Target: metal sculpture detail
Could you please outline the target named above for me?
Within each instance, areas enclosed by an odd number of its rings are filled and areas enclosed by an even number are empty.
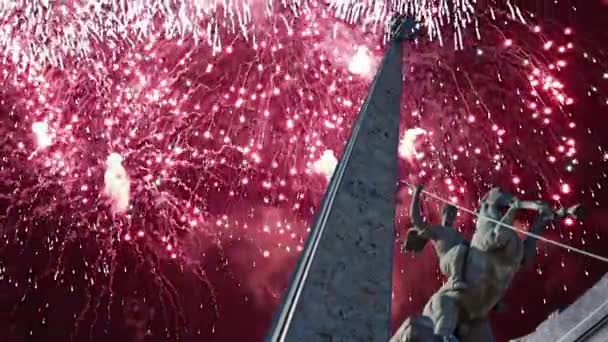
[[[568,215],[576,217],[581,214],[581,205],[553,210],[548,203],[540,201],[521,201],[515,196],[498,188],[493,188],[482,198],[476,223],[476,230],[471,241],[466,241],[452,226],[456,213],[456,208],[448,203],[443,211],[443,219],[441,225],[431,225],[424,221],[421,214],[419,201],[423,188],[419,185],[414,192],[411,207],[411,219],[414,226],[408,233],[403,249],[407,252],[419,252],[429,240],[433,243],[440,261],[441,272],[449,279],[429,300],[420,316],[409,319],[405,322],[391,341],[396,342],[456,341],[469,342],[477,342],[494,341],[488,318],[489,312],[502,306],[501,300],[522,264],[531,264],[536,253],[536,239],[533,235],[521,240],[515,231],[506,226],[512,226],[517,211],[524,210],[532,210],[538,212],[536,220],[529,231],[536,236],[540,236],[551,221],[560,219]]]

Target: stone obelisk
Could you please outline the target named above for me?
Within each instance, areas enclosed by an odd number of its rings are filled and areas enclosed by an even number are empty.
[[[397,152],[399,137],[400,103],[403,83],[402,63],[403,55],[403,41],[413,37],[417,30],[416,21],[399,15],[391,28],[391,40],[359,115],[324,197],[289,287],[285,292],[282,305],[277,313],[266,341],[271,342],[287,341],[292,342],[342,341],[355,342],[389,341],[390,331],[395,203],[397,176]]]

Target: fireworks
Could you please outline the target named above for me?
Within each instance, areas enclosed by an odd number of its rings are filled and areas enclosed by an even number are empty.
[[[26,298],[13,304],[13,313],[43,322],[30,328],[32,334],[41,334],[55,307],[43,299],[32,313],[22,305],[45,288],[65,288],[80,295],[73,310],[77,323],[66,333],[84,339],[100,339],[99,327],[110,321],[115,304],[127,311],[147,312],[146,317],[127,324],[138,336],[149,334],[169,339],[212,334],[223,313],[217,306],[219,287],[210,280],[209,255],[220,254],[217,267],[254,291],[254,302],[280,296],[280,281],[269,280],[282,260],[295,258],[306,236],[306,230],[334,167],[383,50],[383,27],[395,11],[413,13],[425,24],[427,37],[408,47],[402,130],[403,179],[426,182],[429,188],[472,208],[479,193],[492,183],[508,180],[525,196],[570,201],[581,189],[596,202],[596,188],[579,189],[569,181],[569,173],[579,165],[578,151],[588,148],[576,140],[578,120],[570,109],[576,101],[563,77],[577,51],[572,28],[545,34],[525,12],[513,6],[481,9],[474,1],[221,1],[192,2],[115,2],[53,6],[42,2],[2,2],[0,40],[3,58],[0,103],[2,109],[0,180],[0,219],[2,223],[0,281],[10,284],[9,298]],[[250,245],[245,259],[226,266],[226,244],[246,240]],[[592,230],[574,234],[570,228],[556,228],[582,241],[597,238]],[[196,292],[177,280],[189,275],[197,281]],[[25,255],[23,266],[17,266],[15,255]],[[133,281],[140,290],[123,290]],[[596,161],[607,158],[600,148]]]
[[[331,16],[373,32],[383,32],[386,25],[394,13],[409,13],[425,24],[429,38],[442,40],[441,27],[447,24],[454,28],[456,46],[462,47],[463,29],[474,22],[476,2],[471,0],[456,1],[446,0],[394,0],[386,1],[332,0],[326,1],[304,0],[250,0],[244,1],[222,0],[209,0],[189,2],[177,1],[114,1],[84,2],[56,5],[46,1],[3,1],[0,5],[0,15],[3,19],[3,29],[0,33],[0,46],[4,47],[4,58],[23,67],[33,63],[63,66],[67,59],[100,59],[99,49],[114,50],[126,46],[132,47],[155,38],[155,34],[177,39],[187,37],[197,41],[201,40],[211,47],[214,54],[221,52],[223,45],[222,33],[236,34],[255,42],[265,36],[267,21],[271,21],[284,32],[293,32],[293,16],[307,17],[322,6],[323,17]]]

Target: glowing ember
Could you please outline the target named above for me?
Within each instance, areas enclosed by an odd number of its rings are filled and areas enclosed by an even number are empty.
[[[332,175],[337,165],[338,160],[332,150],[327,150],[323,152],[323,153],[320,159],[316,161],[312,164],[311,171],[324,175],[328,180]]]
[[[347,69],[352,73],[357,75],[361,75],[370,76],[372,72],[372,60],[370,56],[370,51],[364,46],[360,46],[357,50],[350,63]]]
[[[51,145],[52,141],[49,135],[48,129],[48,125],[46,123],[42,122],[34,122],[32,125],[32,130],[36,136],[37,144],[39,148],[43,148],[47,147]]]
[[[122,164],[122,158],[119,154],[111,153],[106,160],[106,169],[104,177],[105,186],[104,193],[105,195],[109,196],[112,202],[113,211],[116,213],[121,213],[126,211],[129,205],[130,185],[126,170],[125,169]]]
[[[403,158],[409,159],[414,158],[420,159],[424,157],[424,153],[420,153],[416,152],[416,141],[418,136],[421,135],[426,134],[425,130],[421,128],[413,128],[407,130],[403,135],[400,141],[399,150],[399,155]]]

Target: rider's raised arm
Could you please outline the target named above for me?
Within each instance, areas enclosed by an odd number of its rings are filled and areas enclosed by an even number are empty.
[[[420,195],[422,192],[423,187],[419,184],[414,191],[412,199],[410,211],[410,215],[411,221],[415,228],[421,230],[425,230],[430,226],[424,220],[421,213],[420,202]]]

